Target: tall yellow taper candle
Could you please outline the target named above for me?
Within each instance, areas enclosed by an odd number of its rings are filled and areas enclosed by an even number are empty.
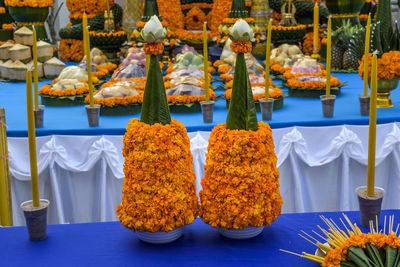
[[[371,16],[369,13],[368,17],[366,33],[365,42],[364,64],[364,72],[363,76],[364,82],[364,93],[363,91],[364,96],[368,96],[368,83],[369,77],[368,77],[369,57],[370,43],[371,23]]]
[[[265,100],[268,101],[269,99],[269,89],[270,83],[269,85],[270,73],[270,64],[271,50],[271,46],[272,26],[272,20],[270,19],[268,23],[267,37],[266,54],[265,73]]]
[[[30,160],[31,180],[32,190],[32,194],[33,206],[37,207],[40,205],[39,188],[38,175],[37,166],[36,143],[35,129],[34,114],[33,106],[32,87],[32,76],[31,71],[27,71],[26,78],[26,83],[27,105],[27,110],[28,132],[29,150]]]
[[[34,72],[34,98],[35,110],[39,110],[38,83],[38,67],[37,48],[37,35],[36,30],[34,25],[33,28],[33,49],[32,47],[33,53]]]
[[[371,87],[370,110],[369,133],[368,156],[367,179],[367,195],[374,195],[375,173],[375,162],[376,140],[376,134],[377,112],[376,104],[377,102],[377,56],[373,55],[372,67],[371,80]]]
[[[146,54],[146,77],[148,75],[150,63],[150,54]]]
[[[209,90],[209,85],[208,66],[208,45],[207,26],[207,22],[204,22],[203,27],[203,55],[204,71],[205,91],[205,101],[208,102],[210,101]]]
[[[319,44],[319,7],[318,3],[315,3],[314,7],[314,11],[313,32],[313,48],[314,54],[315,54],[319,53],[317,51]]]
[[[85,13],[84,12],[83,19],[83,33],[85,37],[85,50],[87,66],[88,80],[89,91],[90,107],[94,107],[93,88],[92,74],[91,63],[90,44],[90,40],[89,33],[87,25],[87,17]]]
[[[331,88],[330,82],[331,76],[331,37],[332,33],[331,32],[331,17],[329,17],[328,22],[328,27],[327,42],[327,46],[326,65],[326,98],[330,98]]]
[[[87,22],[88,24],[87,15],[85,11],[83,14],[82,20],[83,40],[83,46],[84,56],[86,56],[86,41],[85,28],[87,28]]]

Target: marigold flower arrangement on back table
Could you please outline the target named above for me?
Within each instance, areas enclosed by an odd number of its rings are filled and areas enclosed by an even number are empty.
[[[282,200],[279,189],[279,173],[276,166],[277,158],[275,154],[271,128],[265,123],[257,122],[256,111],[244,56],[252,47],[247,45],[253,35],[251,28],[244,20],[238,20],[230,31],[233,42],[232,48],[237,55],[232,96],[228,114],[227,123],[219,125],[213,129],[209,141],[204,178],[201,183],[203,188],[200,193],[201,205],[200,215],[204,222],[220,230],[221,234],[228,237],[241,239],[254,237],[262,232],[263,226],[268,226],[272,222],[277,219],[281,212]]]
[[[147,43],[145,51],[151,52],[149,71],[146,84],[141,115],[141,119],[132,119],[128,125],[124,140],[123,154],[125,158],[124,168],[125,178],[123,189],[122,203],[118,206],[116,212],[122,225],[134,231],[139,231],[138,237],[144,241],[155,243],[171,242],[179,238],[183,230],[182,226],[192,223],[198,214],[198,202],[195,185],[195,177],[190,149],[190,142],[185,128],[182,123],[170,118],[169,110],[164,86],[157,56],[161,52],[157,48],[165,36],[165,32],[157,17],[152,17],[158,23],[143,36]]]

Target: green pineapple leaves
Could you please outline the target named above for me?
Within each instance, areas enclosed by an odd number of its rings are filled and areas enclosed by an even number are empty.
[[[144,95],[142,108],[141,115],[141,122],[151,125],[158,123],[165,125],[170,123],[171,121],[170,113],[165,90],[162,74],[157,56],[155,55],[151,55],[150,60],[149,72],[147,78]]]
[[[246,64],[244,54],[240,52],[237,56],[234,77],[231,102],[230,103],[228,115],[226,123],[226,128],[232,130],[248,130],[257,131],[258,127],[258,123],[256,114],[256,110]]]

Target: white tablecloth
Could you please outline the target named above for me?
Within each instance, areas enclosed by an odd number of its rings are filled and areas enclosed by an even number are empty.
[[[368,135],[368,126],[336,126],[332,127],[296,127],[273,130],[275,146],[280,174],[281,193],[284,201],[282,213],[300,212],[345,211],[358,209],[358,202],[354,189],[359,186],[366,184]],[[78,223],[116,220],[115,209],[120,202],[123,180],[122,136],[48,136],[37,138],[38,166],[40,177],[40,196],[50,200],[50,223]],[[383,209],[400,209],[400,130],[397,123],[378,125],[377,136],[376,185],[384,188],[386,192],[383,202]],[[14,219],[14,225],[24,225],[24,220],[19,204],[31,198],[29,171],[28,144],[27,138],[8,138]],[[209,132],[189,133],[194,163],[194,169],[197,176],[197,190],[200,191],[200,181],[204,174],[205,155],[207,151]]]

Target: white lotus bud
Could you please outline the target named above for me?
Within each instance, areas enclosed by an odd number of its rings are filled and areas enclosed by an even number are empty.
[[[157,43],[162,42],[165,38],[167,32],[165,28],[162,25],[157,16],[153,15],[151,18],[145,25],[141,32],[141,35],[144,41],[148,43]]]
[[[253,38],[254,34],[253,30],[251,28],[247,22],[245,20],[239,19],[230,29],[230,34],[229,34],[232,41],[249,41]]]

